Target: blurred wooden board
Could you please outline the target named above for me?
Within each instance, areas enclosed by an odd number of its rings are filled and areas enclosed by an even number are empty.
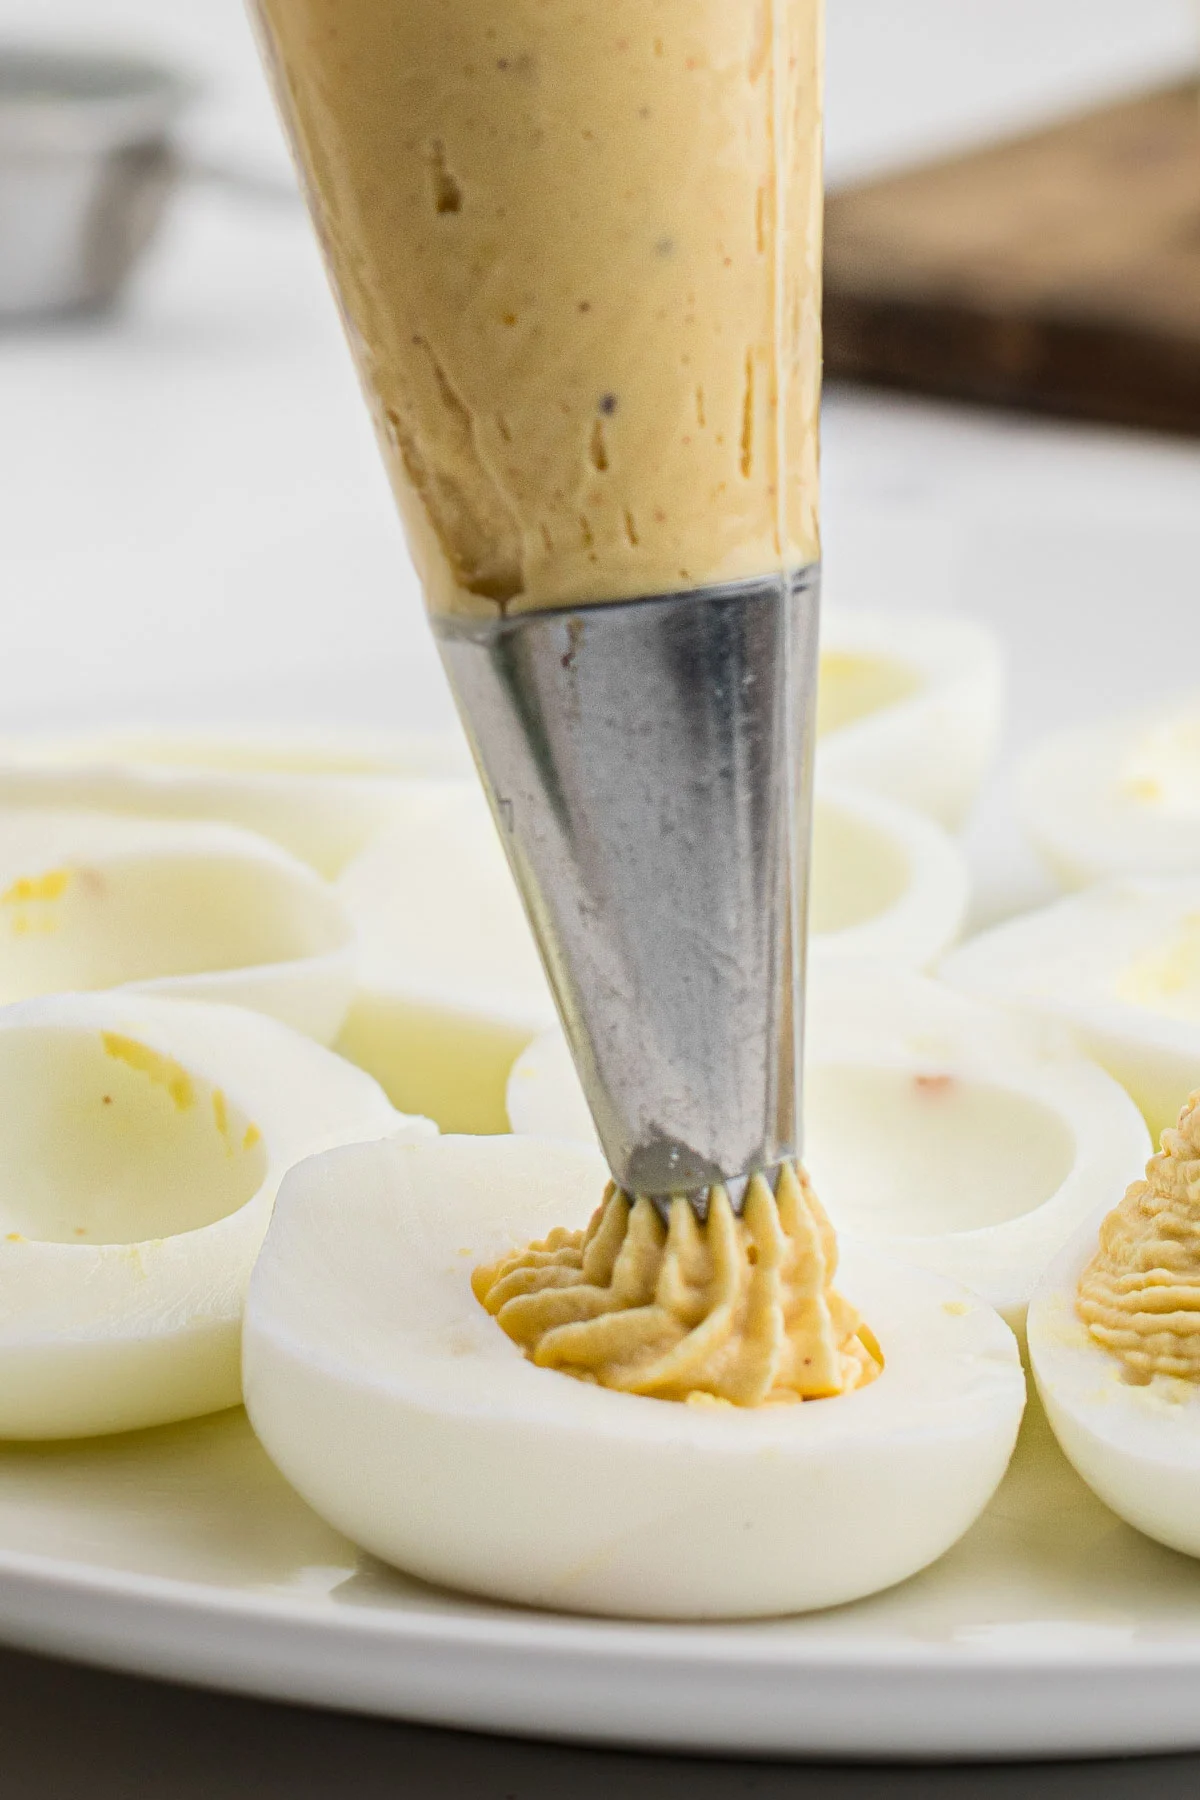
[[[940,395],[1179,432],[1200,433],[1200,95],[1193,83],[1143,95],[1008,142],[828,196],[826,267],[826,373]]]

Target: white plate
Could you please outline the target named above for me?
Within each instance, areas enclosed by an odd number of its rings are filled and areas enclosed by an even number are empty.
[[[1119,1523],[1071,1474],[1035,1407],[1011,1473],[987,1515],[957,1549],[927,1573],[876,1599],[801,1620],[680,1628],[587,1621],[474,1602],[403,1577],[362,1556],[307,1509],[269,1465],[240,1412],[103,1443],[0,1448],[0,1636],[16,1645],[74,1655],[117,1668],[287,1699],[486,1730],[695,1750],[860,1757],[1022,1756],[1200,1748],[1200,1564],[1159,1548]]]

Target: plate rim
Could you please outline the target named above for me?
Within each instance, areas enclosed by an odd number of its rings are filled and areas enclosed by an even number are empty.
[[[511,1654],[569,1656],[580,1663],[615,1656],[631,1662],[715,1667],[724,1664],[806,1672],[843,1668],[884,1675],[901,1671],[943,1675],[1039,1671],[1064,1674],[1128,1671],[1139,1676],[1200,1668],[1200,1618],[1193,1634],[1153,1644],[1099,1638],[1094,1646],[1061,1649],[980,1642],[889,1643],[881,1632],[877,1649],[849,1641],[824,1643],[809,1651],[772,1628],[819,1614],[795,1614],[757,1619],[698,1621],[636,1620],[525,1609],[500,1601],[481,1602],[504,1612],[502,1617],[442,1613],[415,1605],[410,1609],[364,1606],[339,1614],[317,1610],[306,1591],[275,1588],[228,1590],[203,1582],[68,1561],[39,1553],[7,1551],[0,1545],[0,1603],[10,1586],[97,1599],[117,1599],[147,1611],[181,1609],[262,1624],[295,1625],[299,1618],[314,1635],[389,1641],[410,1647],[424,1641],[449,1646],[502,1649]],[[434,1592],[473,1603],[474,1596],[421,1583]],[[833,1616],[853,1603],[821,1610]],[[0,1605],[0,1640],[7,1622]]]

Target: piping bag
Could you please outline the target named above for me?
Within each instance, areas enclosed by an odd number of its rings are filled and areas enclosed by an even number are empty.
[[[251,0],[261,42],[401,509],[443,660],[616,1184],[659,1205],[685,1194],[701,1214],[718,1182],[739,1206],[749,1177],[799,1155],[805,926],[816,683],[821,0]]]

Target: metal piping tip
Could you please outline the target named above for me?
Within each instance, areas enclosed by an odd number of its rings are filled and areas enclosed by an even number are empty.
[[[613,1179],[628,1192],[664,1203],[683,1194],[703,1211],[711,1187],[723,1182],[739,1207],[749,1178],[800,1154],[803,978],[815,715],[818,579],[810,570],[672,595],[484,620],[439,617],[435,622],[441,652],[541,953]]]

